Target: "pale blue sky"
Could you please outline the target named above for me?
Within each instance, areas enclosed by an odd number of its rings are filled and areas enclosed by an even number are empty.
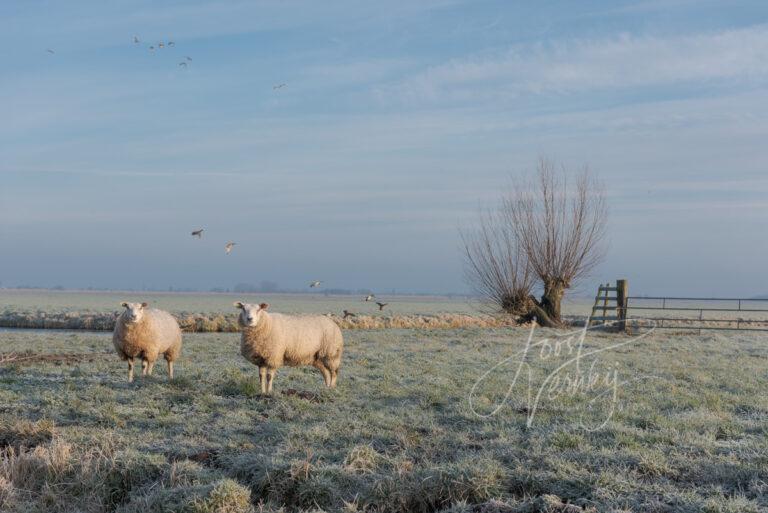
[[[333,287],[412,291],[464,291],[457,226],[471,222],[479,205],[491,203],[512,173],[530,170],[542,154],[575,168],[587,163],[605,181],[610,197],[611,251],[593,281],[629,277],[634,293],[748,295],[768,292],[768,11],[764,2],[651,1],[633,2],[390,1],[58,1],[10,0],[0,3],[0,280],[3,284],[62,285],[69,287],[215,287],[269,279],[296,289],[316,278]],[[176,46],[149,52],[148,45],[173,39]],[[223,255],[226,240],[239,242],[231,256]],[[203,240],[192,240],[189,230],[205,227]]]

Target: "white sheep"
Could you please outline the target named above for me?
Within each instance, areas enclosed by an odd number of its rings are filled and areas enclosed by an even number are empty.
[[[303,316],[299,317],[267,312],[268,304],[264,303],[255,305],[237,302],[233,304],[241,311],[238,321],[242,328],[241,343],[241,354],[249,361],[258,366],[262,394],[271,394],[274,377],[278,369],[284,365],[293,366],[312,365],[321,371],[326,386],[333,389],[336,385],[343,349],[343,337],[338,325],[325,316]]]
[[[165,311],[154,309],[147,309],[147,303],[121,303],[125,310],[116,320],[113,336],[113,343],[119,356],[128,362],[128,381],[132,383],[134,372],[134,358],[142,358],[142,376],[151,375],[155,362],[160,354],[164,354],[168,367],[169,379],[173,379],[173,362],[180,356],[182,339],[181,331],[175,318]]]

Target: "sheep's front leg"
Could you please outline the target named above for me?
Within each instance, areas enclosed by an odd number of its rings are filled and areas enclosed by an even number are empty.
[[[331,371],[327,368],[321,363],[318,362],[315,366],[321,371],[326,387],[331,387],[332,380],[332,376]]]
[[[142,359],[142,365],[141,363],[142,369],[142,377],[144,377],[147,375],[148,363],[146,359]]]
[[[261,391],[262,395],[266,395],[267,393],[267,367],[261,366],[263,367],[259,367],[259,375]]]
[[[127,359],[128,365],[128,383],[133,382],[134,376],[134,362],[133,358],[129,358]]]
[[[155,362],[156,361],[148,361],[147,371],[147,375],[151,376],[152,374]]]
[[[167,362],[169,378],[171,381],[173,378],[173,362],[169,360],[167,360]]]
[[[271,396],[273,383],[275,377],[276,371],[276,369],[268,369],[267,372],[267,394]]]

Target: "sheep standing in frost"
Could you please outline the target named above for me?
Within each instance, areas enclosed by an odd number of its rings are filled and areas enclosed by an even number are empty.
[[[132,383],[134,374],[134,359],[138,357],[142,360],[142,376],[151,375],[155,363],[159,355],[163,353],[168,366],[169,379],[173,379],[173,362],[180,356],[182,338],[181,331],[177,322],[169,313],[155,309],[147,309],[147,303],[121,303],[125,310],[116,320],[113,337],[113,343],[119,356],[128,362],[128,381]]]
[[[241,343],[241,354],[249,361],[258,366],[262,394],[271,394],[274,378],[278,368],[284,365],[291,366],[313,365],[322,373],[326,387],[332,388],[336,385],[343,349],[343,337],[340,329],[333,321],[323,316],[304,316],[298,317],[266,312],[268,306],[265,302],[258,305],[236,302],[235,306],[241,310],[238,321],[242,328]]]

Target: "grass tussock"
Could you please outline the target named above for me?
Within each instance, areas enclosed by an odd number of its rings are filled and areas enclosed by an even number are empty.
[[[51,441],[55,435],[54,422],[44,419],[35,422],[23,419],[15,420],[0,419],[0,449],[5,449],[9,448],[19,451],[28,448],[33,448]]]
[[[199,513],[243,513],[253,511],[250,492],[247,488],[229,479],[218,477],[202,467],[189,461],[173,463],[159,455],[144,454],[108,441],[86,447],[55,440],[31,449],[8,448],[0,452],[0,510],[10,512],[77,511],[85,512],[156,513],[194,512]]]

